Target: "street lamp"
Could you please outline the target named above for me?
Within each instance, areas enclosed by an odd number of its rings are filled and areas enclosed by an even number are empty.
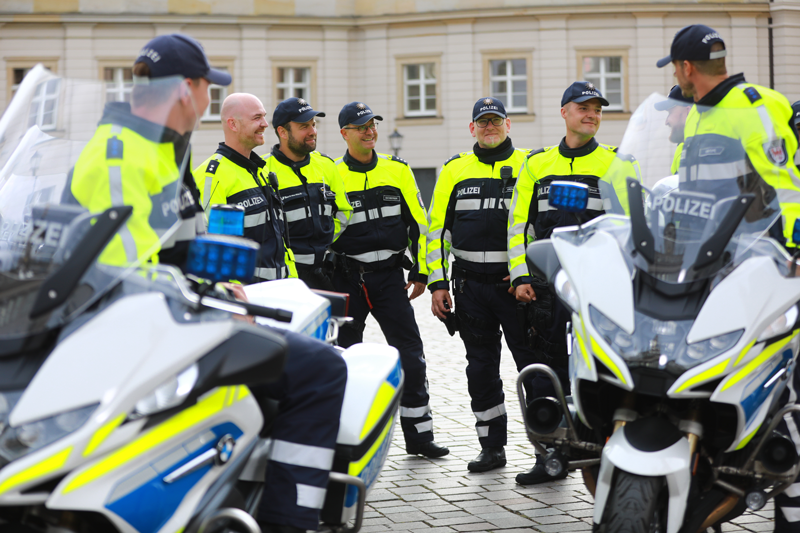
[[[403,135],[398,132],[396,128],[395,128],[394,132],[389,135],[389,141],[392,148],[395,156],[398,156],[398,153],[402,147]]]

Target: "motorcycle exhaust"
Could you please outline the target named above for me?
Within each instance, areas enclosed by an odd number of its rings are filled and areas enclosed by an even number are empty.
[[[525,417],[531,429],[538,434],[545,435],[552,433],[558,428],[562,420],[562,408],[560,403],[555,398],[549,397],[540,397],[533,400],[527,407],[525,411]]]
[[[774,432],[770,438],[765,442],[759,454],[759,458],[764,468],[774,474],[782,474],[793,468],[797,462],[798,456],[794,443],[788,438],[778,433]]]

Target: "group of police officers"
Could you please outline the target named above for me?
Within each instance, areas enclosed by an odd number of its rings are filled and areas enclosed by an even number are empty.
[[[244,235],[262,246],[256,277],[263,281],[297,276],[311,287],[349,293],[352,321],[340,330],[339,343],[345,347],[361,341],[367,314],[373,314],[390,344],[398,349],[406,379],[399,415],[408,453],[438,458],[450,452],[434,440],[424,352],[411,301],[430,289],[433,314],[458,330],[466,350],[468,385],[481,451],[466,467],[476,473],[504,466],[507,419],[499,367],[503,335],[519,370],[534,362],[550,364],[568,391],[566,332],[567,311],[526,268],[526,245],[574,222],[548,205],[548,185],[556,179],[587,183],[592,191],[584,222],[604,212],[597,188],[610,166],[621,159],[631,166],[629,174],[638,178],[638,163],[595,139],[607,101],[592,83],[574,82],[564,92],[560,105],[567,132],[559,144],[538,150],[517,149],[509,136],[511,122],[500,99],[481,97],[473,107],[468,129],[476,141],[471,150],[457,154],[443,164],[427,214],[411,169],[403,159],[375,152],[381,118],[362,101],[345,104],[337,118],[347,149],[337,160],[316,151],[316,119],[326,116],[300,97],[280,101],[270,119],[278,141],[264,156],[253,151],[266,143],[267,113],[257,96],[239,93],[228,95],[220,111],[224,140],[213,155],[179,178],[187,201],[182,210],[183,223],[193,229],[182,236],[204,229],[199,215],[218,203],[244,206]],[[793,112],[785,98],[773,90],[747,83],[742,75],[727,76],[724,43],[716,32],[706,26],[693,24],[676,33],[670,55],[658,62],[659,68],[673,63],[678,83],[664,109],[678,147],[672,169],[683,180],[713,179],[714,162],[702,151],[710,139],[743,146],[742,161],[724,161],[736,165],[752,164],[776,190],[784,212],[784,231],[788,237],[800,205],[800,175],[791,158],[798,146]],[[346,371],[337,353],[321,344],[286,333],[292,355],[279,384],[254,386],[254,394],[281,400],[273,433],[276,441],[267,475],[267,487],[258,519],[266,532],[294,532],[316,528],[333,455]],[[186,78],[187,96],[174,104],[185,116],[183,128],[168,120],[165,128],[174,136],[148,137],[146,107],[134,95],[131,107],[111,105],[89,147],[76,165],[68,191],[79,204],[97,211],[110,202],[132,203],[126,193],[154,170],[148,170],[145,143],[172,143],[168,157],[159,164],[180,168],[192,116],[196,120],[208,104],[207,83],[230,84],[230,75],[211,69],[200,44],[187,36],[167,35],[151,40],[137,59],[134,72],[140,83],[174,74]],[[752,107],[756,120],[737,131],[722,131],[707,121],[699,121],[694,105]],[[783,498],[776,526],[782,531],[800,530],[800,511],[791,501],[800,488],[794,485]],[[538,463],[515,478],[519,484],[535,484],[552,479]],[[525,384],[528,399],[554,394],[550,381],[533,379]],[[178,242],[160,249],[161,260],[182,267],[185,257]],[[121,253],[136,257],[138,229],[131,225],[134,236],[119,243]],[[767,148],[746,142],[749,129],[775,141]],[[140,186],[151,199],[161,192],[156,182]],[[129,224],[148,224],[147,216]],[[98,178],[99,167],[108,180]]]

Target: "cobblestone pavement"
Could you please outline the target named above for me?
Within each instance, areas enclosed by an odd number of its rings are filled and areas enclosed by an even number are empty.
[[[478,531],[512,533],[538,531],[544,533],[591,531],[593,498],[583,484],[580,473],[571,473],[567,479],[546,484],[525,487],[515,484],[514,476],[533,465],[534,459],[533,449],[526,437],[516,394],[516,371],[510,352],[503,346],[501,373],[503,379],[509,426],[506,467],[480,474],[468,473],[467,465],[480,451],[469,402],[465,373],[466,361],[459,335],[450,338],[444,326],[430,313],[430,297],[427,292],[413,302],[423,340],[428,366],[428,376],[436,441],[450,447],[450,455],[440,459],[429,459],[405,454],[403,437],[398,423],[395,428],[393,445],[381,476],[369,496],[363,532],[418,532],[433,533]],[[723,531],[773,531],[773,509],[771,501],[761,512],[744,514],[732,523],[723,526]],[[369,318],[364,341],[386,343],[376,322]]]

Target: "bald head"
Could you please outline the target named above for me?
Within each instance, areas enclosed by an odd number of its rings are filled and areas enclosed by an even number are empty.
[[[268,125],[266,118],[266,111],[260,100],[255,95],[244,93],[233,93],[224,100],[220,113],[222,121],[226,145],[236,150],[246,157],[249,157],[251,151],[257,146],[263,145],[265,141],[263,135]]]

